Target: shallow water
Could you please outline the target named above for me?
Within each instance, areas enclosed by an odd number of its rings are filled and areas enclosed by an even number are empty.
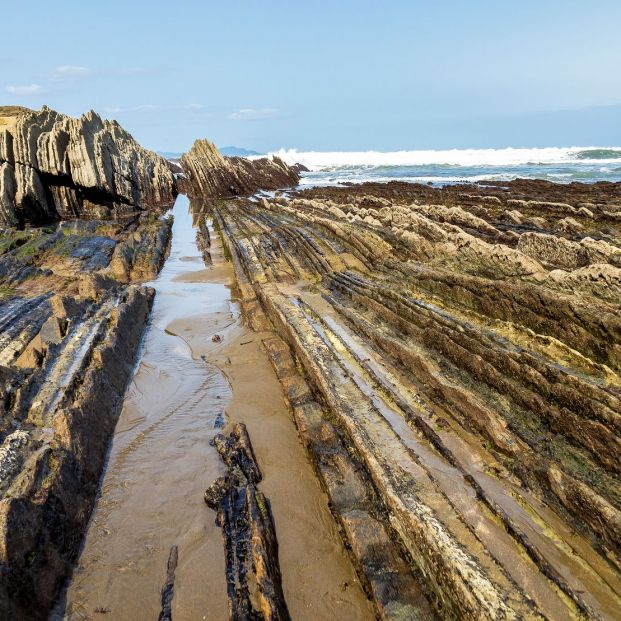
[[[234,277],[231,265],[225,261],[217,235],[212,233],[212,266],[206,268],[196,244],[187,198],[176,199],[171,254],[153,286],[158,290],[138,369],[126,395],[123,410],[116,429],[101,492],[75,573],[55,617],[73,621],[100,618],[137,620],[157,618],[169,549],[174,543],[180,548],[172,612],[175,619],[228,619],[222,535],[203,499],[203,491],[223,470],[210,440],[224,425],[242,420],[246,422],[264,478],[261,487],[271,502],[278,538],[284,592],[293,619],[372,619],[372,613],[340,541],[335,526],[283,400],[279,384],[261,347],[261,337],[244,326],[232,292]],[[222,340],[211,341],[216,333]]]

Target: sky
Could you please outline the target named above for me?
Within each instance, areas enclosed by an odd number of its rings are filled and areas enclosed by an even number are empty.
[[[115,118],[145,146],[162,151],[186,151],[195,139],[206,137],[220,146],[234,145],[265,152],[282,148],[337,151],[451,148],[621,145],[621,0],[469,0],[350,1],[211,0],[108,0],[99,3],[86,0],[1,0],[2,42],[0,49],[0,104],[40,108],[43,104],[75,116],[93,108],[105,118]]]

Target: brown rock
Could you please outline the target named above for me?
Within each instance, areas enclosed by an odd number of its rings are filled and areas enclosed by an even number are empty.
[[[196,140],[190,151],[181,157],[181,164],[187,177],[188,191],[193,196],[219,197],[226,196],[249,195],[260,189],[275,189],[297,185],[300,173],[277,157],[252,160],[239,157],[223,157],[215,146],[207,140]]]
[[[43,354],[41,349],[30,343],[14,363],[19,368],[34,368],[40,365],[43,358]]]
[[[11,112],[11,122],[0,133],[0,224],[11,225],[87,216],[101,218],[122,217],[150,206],[163,206],[171,203],[176,194],[174,177],[165,159],[155,153],[142,148],[116,121],[102,120],[93,110],[76,119],[56,112],[45,106],[40,111],[20,110],[16,113]],[[0,108],[0,118],[8,114],[5,108]]]
[[[106,276],[99,274],[90,274],[82,276],[82,277],[79,283],[79,294],[83,297],[94,300],[99,300],[104,293],[117,285],[116,281]]]
[[[73,297],[59,294],[56,294],[50,298],[50,305],[54,316],[59,319],[72,319],[80,314],[83,310],[84,304],[80,301]]]

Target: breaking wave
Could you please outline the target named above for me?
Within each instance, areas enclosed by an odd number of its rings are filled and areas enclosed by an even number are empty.
[[[332,152],[309,151],[305,152],[294,149],[282,149],[272,153],[290,164],[302,163],[312,171],[357,167],[405,167],[428,166],[483,167],[495,167],[578,163],[583,164],[592,164],[618,163],[621,158],[621,147],[570,147],[564,148],[551,147],[545,148],[464,149],[396,151],[392,152],[370,151]]]

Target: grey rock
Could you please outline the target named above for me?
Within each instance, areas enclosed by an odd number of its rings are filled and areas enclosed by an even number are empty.
[[[93,110],[76,119],[56,112],[45,106],[39,112],[24,109],[0,108],[0,117],[4,123],[0,132],[0,224],[12,226],[62,219],[72,219],[80,217],[119,218],[146,208],[166,205],[172,202],[177,192],[172,171],[164,158],[143,148],[115,121],[102,120]]]

